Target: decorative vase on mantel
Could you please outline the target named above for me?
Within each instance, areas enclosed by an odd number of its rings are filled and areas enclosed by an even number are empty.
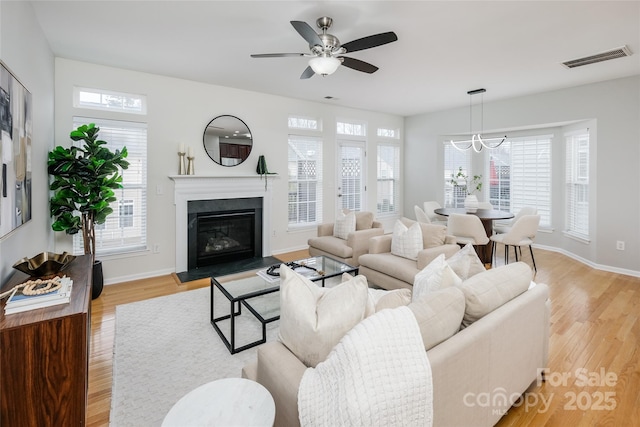
[[[467,213],[474,213],[477,211],[479,204],[477,197],[473,194],[471,194],[466,196],[464,203],[464,207],[465,207]]]

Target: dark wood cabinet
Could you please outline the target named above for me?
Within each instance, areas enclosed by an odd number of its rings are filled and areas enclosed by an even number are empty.
[[[87,402],[92,270],[91,256],[85,255],[76,258],[63,272],[73,280],[73,285],[70,303],[4,316],[5,299],[0,305],[0,426],[85,426]],[[29,278],[26,274],[17,271],[1,289],[5,291]]]

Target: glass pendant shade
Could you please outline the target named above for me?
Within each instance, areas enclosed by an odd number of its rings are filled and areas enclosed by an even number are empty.
[[[320,56],[309,59],[309,65],[313,70],[316,74],[325,75],[329,75],[334,73],[340,65],[341,61],[337,58],[333,57],[324,57]]]

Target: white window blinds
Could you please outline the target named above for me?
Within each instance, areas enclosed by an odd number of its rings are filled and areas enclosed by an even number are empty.
[[[400,183],[400,149],[398,145],[386,144],[379,144],[377,156],[377,214],[390,214],[397,213],[399,209]]]
[[[444,146],[444,207],[454,208],[459,207],[464,207],[464,200],[466,197],[466,190],[460,191],[460,187],[454,186],[451,182],[452,175],[458,172],[459,167],[462,167],[463,172],[468,176],[472,176],[471,170],[471,154],[472,150],[462,152],[452,146],[448,142]]]
[[[565,185],[566,215],[565,224],[566,232],[582,239],[589,239],[589,134],[586,130],[565,135],[566,151]]]
[[[122,172],[123,180],[122,184],[123,188],[115,190],[116,201],[111,205],[113,212],[102,225],[96,225],[96,255],[102,255],[127,252],[146,249],[147,243],[146,209],[147,193],[147,127],[145,123],[140,123],[81,117],[74,117],[74,129],[83,124],[95,123],[100,129],[98,138],[107,142],[107,147],[113,151],[127,146],[129,167]],[[73,238],[73,249],[74,255],[84,253],[82,237],[78,234]]]
[[[317,225],[322,221],[322,140],[318,137],[294,135],[289,135],[288,142],[288,221],[289,227]]]

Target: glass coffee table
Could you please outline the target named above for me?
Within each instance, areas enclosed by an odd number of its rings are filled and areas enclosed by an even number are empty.
[[[266,342],[266,325],[279,319],[280,311],[280,284],[279,277],[267,273],[277,274],[278,266],[274,266],[269,269],[262,270],[252,277],[223,283],[218,282],[215,277],[211,277],[211,324],[232,355],[236,353]],[[358,268],[326,256],[317,256],[294,261],[299,266],[294,270],[314,282],[320,282],[323,287],[327,279],[347,273],[354,275],[358,274]],[[261,324],[262,338],[252,342],[237,347],[236,338],[237,318],[241,315],[243,305]],[[215,311],[214,297],[217,289],[229,302],[229,314],[216,316]],[[229,324],[228,338],[219,325],[223,322]]]

